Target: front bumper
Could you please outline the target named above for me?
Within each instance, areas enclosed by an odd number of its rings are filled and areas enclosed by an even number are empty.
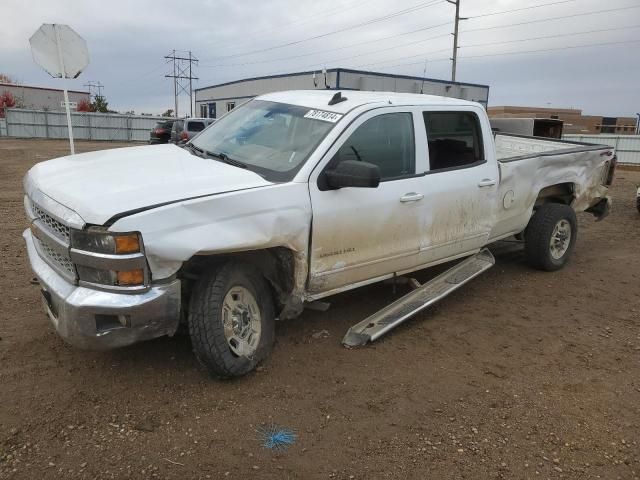
[[[59,335],[70,344],[83,349],[102,350],[117,348],[141,341],[175,333],[179,325],[181,295],[180,280],[174,280],[168,283],[152,285],[150,289],[143,293],[112,293],[74,285],[62,277],[45,262],[37,252],[31,232],[27,229],[23,234],[26,244],[31,267],[40,282],[45,310]]]

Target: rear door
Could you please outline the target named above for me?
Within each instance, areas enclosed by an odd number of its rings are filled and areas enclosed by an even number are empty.
[[[311,241],[309,290],[315,293],[327,292],[392,273],[415,263],[419,249],[424,191],[422,183],[426,160],[426,148],[423,142],[416,142],[415,117],[410,108],[390,107],[370,111],[360,116],[343,132],[311,176],[309,185],[313,212]],[[379,165],[382,180],[377,188],[343,188],[336,190],[329,189],[324,181],[323,172],[346,160],[359,160]]]
[[[418,134],[427,139],[429,168],[423,179],[422,189],[425,193],[424,225],[421,230],[420,247],[420,263],[428,263],[475,251],[486,244],[492,227],[499,175],[497,164],[491,149],[491,136],[483,134],[492,130],[487,126],[482,127],[486,117],[467,107],[467,110],[452,111],[423,109],[421,113],[422,120]]]

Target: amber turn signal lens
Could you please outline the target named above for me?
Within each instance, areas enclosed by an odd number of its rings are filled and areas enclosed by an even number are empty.
[[[116,252],[118,254],[136,253],[140,251],[139,239],[137,234],[131,234],[129,235],[119,235],[115,236]]]
[[[118,271],[117,275],[118,285],[140,285],[144,284],[144,274],[143,269],[135,269],[137,270],[123,271]]]

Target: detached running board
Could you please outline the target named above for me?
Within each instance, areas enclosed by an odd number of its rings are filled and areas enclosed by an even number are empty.
[[[495,259],[488,249],[484,249],[475,255],[468,258],[426,283],[417,288],[349,329],[342,342],[347,347],[362,346],[377,339],[418,312],[435,303],[480,274],[492,267],[495,263]]]

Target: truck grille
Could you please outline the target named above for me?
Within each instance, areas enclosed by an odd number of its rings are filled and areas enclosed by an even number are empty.
[[[55,218],[42,208],[29,198],[28,207],[31,220],[37,223],[43,234],[39,238],[33,237],[38,253],[42,259],[52,267],[52,268],[72,282],[76,282],[76,271],[75,266],[70,257],[69,249],[70,239],[70,227]]]
[[[62,273],[66,273],[71,278],[75,278],[76,273],[74,265],[68,254],[62,254],[52,248],[44,242],[34,237],[38,247],[38,251],[42,254],[44,260]]]
[[[70,228],[62,223],[51,216],[32,201],[30,201],[31,208],[34,216],[42,221],[49,229],[53,233],[60,238],[64,240],[68,243],[70,238]]]

